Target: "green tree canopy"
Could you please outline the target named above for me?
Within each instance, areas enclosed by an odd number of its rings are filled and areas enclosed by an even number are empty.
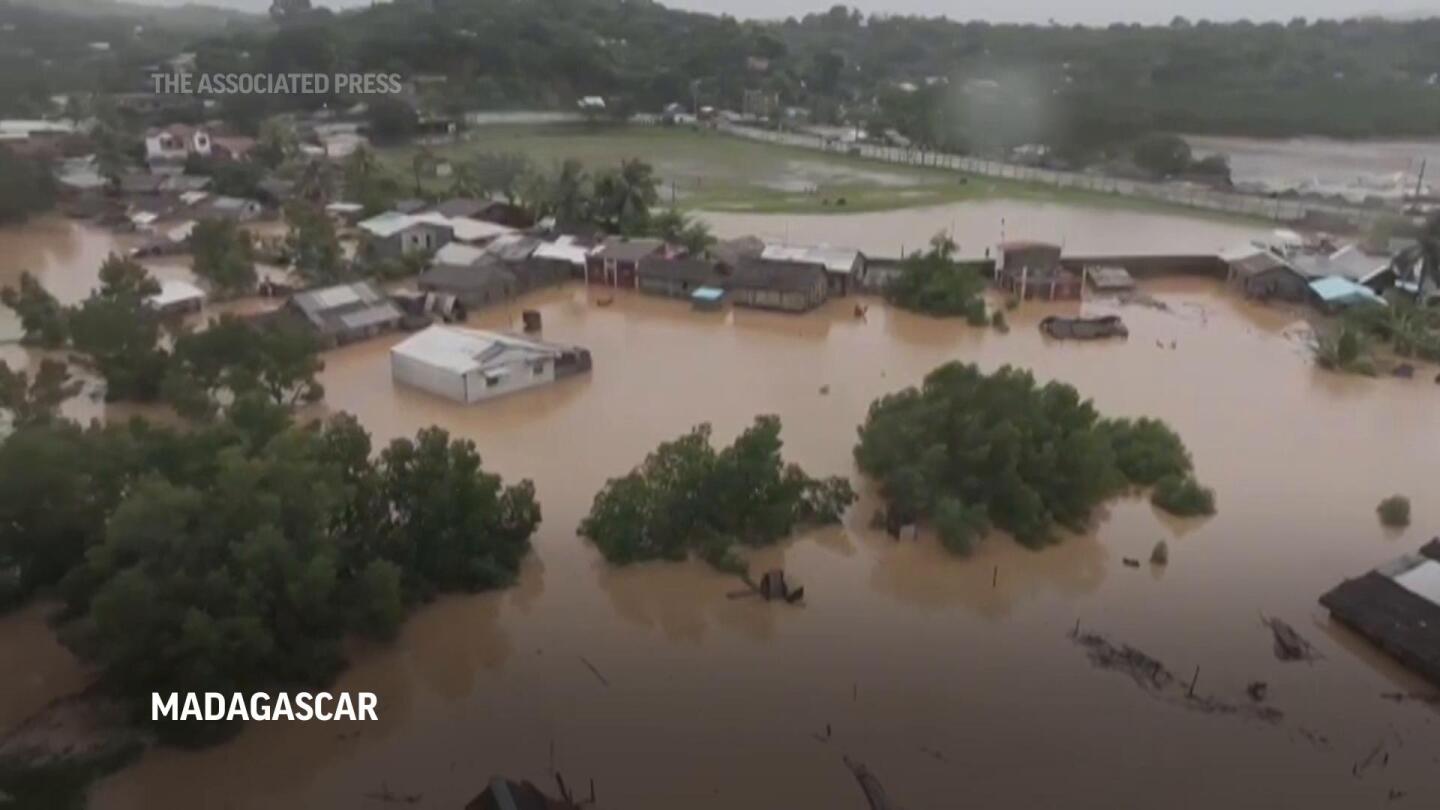
[[[716,453],[710,442],[710,426],[701,425],[676,440],[661,444],[640,466],[625,476],[609,480],[595,498],[591,511],[578,528],[581,535],[591,539],[609,562],[622,564],[651,559],[679,560],[696,553],[718,567],[734,568],[742,565],[734,555],[735,545],[764,546],[780,541],[801,526],[838,522],[855,497],[846,478],[815,479],[781,458],[780,419],[762,415],[728,447]]]
[[[876,479],[887,502],[887,520],[892,526],[931,520],[949,548],[965,552],[990,525],[998,526],[1031,547],[1052,541],[1056,524],[1077,531],[1083,530],[1096,506],[1131,485],[1150,485],[1171,476],[1187,477],[1191,469],[1190,457],[1176,435],[1157,420],[1105,420],[1073,387],[1056,381],[1039,387],[1031,374],[1007,366],[988,376],[972,365],[955,362],[934,369],[920,386],[883,397],[872,404],[854,454],[862,471]]]

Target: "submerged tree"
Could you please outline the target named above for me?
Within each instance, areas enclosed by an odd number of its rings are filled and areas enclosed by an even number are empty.
[[[207,281],[220,293],[230,295],[247,293],[254,289],[257,281],[253,247],[249,233],[230,220],[218,219],[203,219],[196,224],[189,238],[193,261],[193,269],[196,276]]]
[[[773,544],[793,533],[799,526],[837,523],[856,496],[845,478],[816,479],[781,458],[780,419],[762,415],[728,447],[717,453],[710,443],[711,427],[702,424],[678,439],[661,444],[639,467],[623,477],[610,479],[596,496],[591,511],[578,528],[581,535],[591,539],[609,562],[622,564],[652,559],[680,560],[694,553],[719,567],[730,569],[744,567],[734,555],[735,545],[762,546]]]
[[[69,330],[64,307],[40,283],[33,275],[26,271],[21,274],[18,288],[7,287],[0,291],[0,300],[19,317],[24,334],[22,341],[28,345],[52,349],[63,347],[69,339]]]
[[[976,269],[959,264],[954,258],[956,244],[942,232],[931,239],[929,251],[914,253],[904,259],[900,273],[885,289],[886,299],[902,308],[930,315],[964,317],[973,325],[981,326],[987,323],[984,297],[985,281]]]
[[[337,283],[344,275],[344,256],[332,221],[323,208],[316,205],[295,201],[285,207],[285,216],[289,231],[286,242],[294,270],[310,284],[317,285]]]
[[[160,318],[146,299],[160,290],[159,285],[138,262],[111,255],[100,269],[101,286],[68,315],[72,347],[106,380],[106,398],[110,400],[153,401],[159,396],[169,356],[162,346]]]
[[[1031,547],[1052,541],[1056,524],[1077,531],[1083,529],[1096,506],[1132,485],[1152,485],[1170,476],[1188,476],[1192,462],[1176,434],[1155,420],[1106,420],[1069,385],[1053,382],[1039,387],[1030,373],[1007,367],[987,376],[971,365],[951,363],[932,371],[921,386],[883,397],[872,404],[854,453],[861,470],[877,480],[887,503],[887,523],[892,526],[931,521],[947,548],[964,553],[993,524]]]

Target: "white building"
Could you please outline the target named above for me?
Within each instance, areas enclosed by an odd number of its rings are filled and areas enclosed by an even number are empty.
[[[148,130],[145,140],[147,163],[163,162],[182,163],[192,154],[204,157],[211,155],[212,145],[210,135],[205,129],[181,124],[176,124],[164,128]]]
[[[147,303],[161,313],[195,312],[200,310],[206,297],[204,292],[194,284],[183,280],[161,280],[160,291],[146,299]]]
[[[591,357],[586,349],[536,341],[514,335],[436,325],[409,337],[391,349],[392,376],[394,380],[461,403],[473,403],[545,384],[591,370]]]

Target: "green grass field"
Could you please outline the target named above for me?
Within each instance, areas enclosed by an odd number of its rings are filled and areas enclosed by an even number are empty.
[[[1173,208],[1144,200],[990,178],[967,176],[946,170],[901,166],[861,158],[749,141],[716,132],[667,127],[554,125],[550,126],[490,126],[470,130],[460,142],[432,149],[437,156],[454,161],[482,153],[520,153],[547,170],[566,158],[576,158],[591,169],[614,166],[626,158],[640,158],[653,165],[662,182],[661,201],[681,208],[731,212],[778,213],[846,213],[936,205],[967,200],[1005,198],[1146,210]],[[399,177],[410,178],[414,146],[380,150],[381,161]],[[434,178],[423,182],[429,189],[442,194],[448,181]],[[1190,209],[1174,208],[1189,214],[1210,218],[1215,216]]]

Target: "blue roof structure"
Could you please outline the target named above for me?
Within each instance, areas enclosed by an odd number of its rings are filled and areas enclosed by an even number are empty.
[[[1385,304],[1384,299],[1367,287],[1342,276],[1326,276],[1310,283],[1310,288],[1323,303],[1329,305],[1351,305],[1365,303]]]
[[[715,287],[704,286],[696,289],[691,296],[692,300],[711,303],[721,301],[725,294],[725,290]]]

